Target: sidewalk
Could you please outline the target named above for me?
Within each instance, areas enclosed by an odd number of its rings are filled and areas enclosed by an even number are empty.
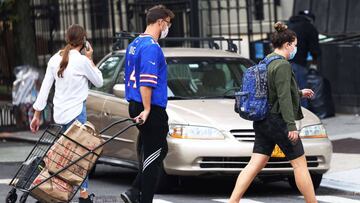
[[[352,138],[355,138],[360,139],[360,115],[342,114],[338,114],[334,117],[328,118],[322,120],[323,123],[327,131],[328,135],[331,140],[335,140],[354,137]]]
[[[356,115],[345,115],[341,114],[334,117],[322,120],[323,123],[327,131],[329,138],[334,143],[334,151],[331,164],[331,169],[323,176],[323,180],[320,186],[356,193],[360,193],[360,116]],[[31,142],[35,142],[39,139],[43,132],[44,131],[39,131],[38,133],[34,134],[29,131],[24,132],[6,133],[0,133],[0,139],[1,139]],[[355,145],[359,143],[355,153],[345,149],[348,146]],[[345,142],[345,147],[344,151],[339,152],[338,142]],[[346,145],[346,142],[350,144]]]
[[[334,151],[332,159],[331,166],[330,170],[325,174],[324,174],[321,186],[326,187],[358,193],[360,193],[360,115],[338,115],[335,117],[322,120],[323,123],[327,131],[330,140],[332,140],[333,144]],[[342,146],[336,145],[340,143],[340,141]]]
[[[0,139],[3,139],[17,141],[22,141],[34,143],[38,141],[42,134],[43,134],[44,130],[40,130],[36,133],[35,134],[30,131],[12,132],[1,132],[0,135]]]

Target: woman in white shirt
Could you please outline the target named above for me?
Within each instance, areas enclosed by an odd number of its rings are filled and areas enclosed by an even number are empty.
[[[41,111],[45,108],[50,90],[55,81],[55,92],[53,101],[54,109],[54,119],[55,123],[63,125],[64,132],[75,120],[85,123],[87,119],[86,116],[86,99],[88,95],[88,80],[97,87],[101,87],[103,84],[103,79],[102,74],[93,63],[92,58],[93,50],[91,46],[86,40],[86,31],[80,25],[74,24],[68,28],[66,35],[66,44],[65,48],[54,55],[49,60],[45,76],[38,96],[33,106],[35,113],[30,125],[30,128],[32,132],[38,131],[40,124],[40,119]],[[79,203],[91,203],[92,201],[87,191],[88,187],[88,181],[87,179],[81,187],[80,194]],[[79,53],[85,48],[85,55]]]

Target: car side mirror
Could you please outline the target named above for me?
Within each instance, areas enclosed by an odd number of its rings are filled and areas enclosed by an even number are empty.
[[[115,84],[113,87],[113,91],[114,95],[120,98],[125,98],[125,84]]]

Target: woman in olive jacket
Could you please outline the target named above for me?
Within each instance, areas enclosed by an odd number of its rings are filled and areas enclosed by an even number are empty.
[[[299,190],[304,196],[306,203],[312,203],[317,202],[311,177],[309,173],[302,143],[295,124],[295,120],[301,120],[303,116],[300,105],[300,97],[311,98],[314,94],[313,90],[307,89],[299,90],[289,62],[295,55],[297,50],[297,38],[295,33],[287,28],[283,23],[277,22],[274,27],[276,31],[272,34],[272,43],[275,50],[266,57],[279,56],[282,58],[272,61],[268,66],[268,80],[269,102],[271,107],[269,115],[263,120],[254,122],[255,140],[252,157],[249,163],[241,172],[238,178],[230,199],[229,203],[238,203],[255,177],[267,163],[275,146],[278,145],[292,165],[297,186]]]

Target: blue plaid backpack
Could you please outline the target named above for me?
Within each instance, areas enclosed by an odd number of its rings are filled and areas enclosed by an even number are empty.
[[[270,109],[268,101],[268,93],[267,72],[267,68],[269,64],[273,61],[282,58],[279,56],[275,56],[266,58],[259,62],[258,64],[251,67],[246,70],[243,76],[242,82],[242,86],[241,90],[235,93],[235,112],[239,113],[240,117],[252,121],[259,121],[265,119]]]

